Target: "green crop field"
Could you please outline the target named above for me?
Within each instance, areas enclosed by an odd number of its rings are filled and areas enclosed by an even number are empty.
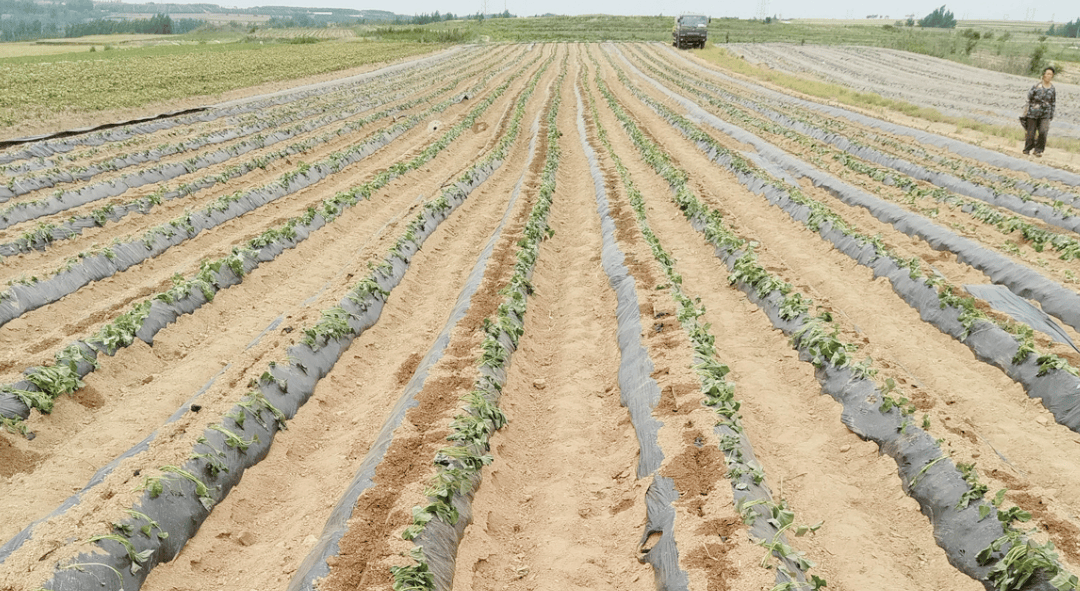
[[[435,50],[438,46],[396,42],[328,42],[301,45],[245,43],[162,45],[133,49],[15,57],[0,60],[0,77],[6,82],[0,89],[0,125],[9,126],[24,116],[41,116],[69,111],[84,112],[133,107],[193,96],[210,96],[232,90],[270,82],[294,79],[397,59]]]

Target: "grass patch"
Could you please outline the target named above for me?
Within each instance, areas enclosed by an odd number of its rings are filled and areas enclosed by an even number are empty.
[[[377,40],[422,43],[464,43],[475,39],[475,34],[459,27],[447,28],[434,28],[418,26],[383,26],[362,33]]]
[[[543,42],[564,41],[568,42],[629,41],[658,41],[670,43],[674,17],[651,17],[595,15],[583,16],[546,16],[540,17],[487,19],[483,21],[469,20],[446,21],[422,26],[428,30],[459,30],[466,38],[496,41],[523,42]]]

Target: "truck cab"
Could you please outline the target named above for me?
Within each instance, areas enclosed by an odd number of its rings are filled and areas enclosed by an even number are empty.
[[[673,44],[677,49],[698,48],[704,48],[707,39],[710,17],[694,14],[676,16],[673,31]]]

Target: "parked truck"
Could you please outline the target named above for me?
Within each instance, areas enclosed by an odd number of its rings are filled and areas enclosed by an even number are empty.
[[[676,16],[673,31],[673,44],[677,49],[704,48],[707,39],[710,17],[694,14]]]

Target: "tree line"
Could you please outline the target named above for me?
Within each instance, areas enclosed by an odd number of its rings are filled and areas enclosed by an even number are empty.
[[[44,23],[41,19],[25,20],[6,19],[0,22],[0,42],[25,41],[46,38],[71,38],[92,35],[123,34],[180,34],[189,32],[205,24],[205,21],[193,19],[174,19],[164,14],[158,14],[148,19],[113,20],[107,19],[96,19],[84,22],[57,23],[47,19]]]
[[[1075,20],[1063,25],[1051,25],[1046,34],[1052,36],[1059,36],[1063,37],[1076,38],[1080,37],[1080,17]]]

